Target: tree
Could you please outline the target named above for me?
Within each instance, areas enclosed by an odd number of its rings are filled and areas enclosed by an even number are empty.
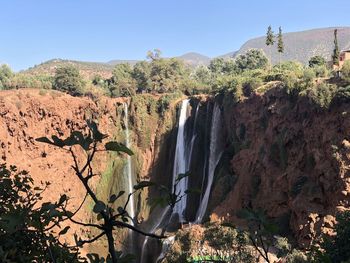
[[[151,83],[150,76],[151,70],[150,65],[149,63],[145,61],[140,61],[142,62],[137,62],[133,68],[132,75],[132,76],[135,80],[137,84],[137,89],[139,92],[144,91],[150,91],[151,87]]]
[[[339,49],[337,35],[337,29],[335,29],[334,32],[334,46],[332,58],[333,65],[338,66],[339,66]]]
[[[319,55],[318,55],[311,57],[309,61],[309,67],[313,67],[311,68],[318,66],[324,66],[326,65],[326,61],[324,57]]]
[[[172,92],[179,89],[181,87],[181,83],[186,77],[188,79],[189,73],[185,66],[183,62],[178,59],[174,58],[169,59],[159,58],[160,59],[155,59],[151,61],[151,69],[150,76],[152,88],[152,91],[161,93],[166,92]]]
[[[4,64],[0,66],[0,90],[7,89],[9,85],[10,80],[13,76],[13,73],[11,69],[8,65]]]
[[[262,50],[252,49],[250,49],[244,54],[239,55],[235,60],[235,64],[238,72],[241,72],[246,70],[261,69],[266,69],[266,68],[268,64],[268,60]]]
[[[265,42],[267,47],[271,46],[269,45],[273,46],[275,41],[274,38],[274,31],[273,33],[272,29],[271,25],[270,25],[267,30],[266,36],[266,40]],[[272,65],[272,60],[271,47],[270,50],[270,62]]]
[[[281,62],[281,55],[284,51],[284,44],[283,40],[282,31],[281,27],[279,27],[278,40],[277,46],[277,50],[279,54],[279,65]]]
[[[153,61],[154,60],[160,59],[161,57],[161,50],[159,49],[154,49],[152,52],[151,50],[147,52],[147,59],[149,59]]]
[[[126,96],[130,96],[135,94],[136,84],[133,78],[132,77],[132,68],[129,63],[122,63],[116,65],[113,70],[111,78],[107,80],[107,85],[110,97]]]
[[[75,66],[71,65],[68,65],[57,68],[56,71],[53,82],[53,89],[65,92],[73,96],[79,96],[83,94],[83,89],[85,84],[81,76],[80,75],[79,71]]]

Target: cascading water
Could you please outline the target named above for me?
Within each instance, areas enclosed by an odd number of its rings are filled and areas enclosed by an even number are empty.
[[[193,146],[196,134],[194,129],[193,131],[191,141],[187,140],[185,130],[185,126],[188,116],[189,99],[187,99],[182,101],[180,110],[180,114],[178,124],[178,128],[176,145],[173,172],[172,189],[174,189],[178,175],[186,173],[189,169]],[[180,180],[177,185],[177,194],[181,196],[184,195],[180,201],[175,206],[171,214],[178,214],[180,223],[186,220],[184,215],[186,208],[187,198],[184,194],[188,187],[188,178],[186,177]],[[158,229],[161,225],[169,212],[171,206],[167,206],[163,211],[159,219],[154,224],[150,232],[152,233]],[[149,239],[146,237],[144,241],[142,246],[141,257],[141,262],[145,262],[145,250]],[[195,128],[198,111],[199,103],[198,105],[196,111],[193,129]],[[163,250],[169,248],[165,243],[162,249],[162,253],[164,252]]]
[[[131,164],[131,156],[127,155],[127,163],[125,167],[124,168],[124,174],[128,179],[128,194],[132,193],[133,191],[132,169]],[[130,140],[129,136],[128,119],[129,119],[128,112],[128,104],[124,102],[124,115],[125,135],[125,143],[128,148],[130,148]],[[135,215],[135,213],[134,196],[132,195],[131,194],[128,206],[128,212],[131,218],[134,219]],[[133,224],[133,222],[130,223]]]
[[[215,169],[221,157],[223,150],[223,145],[221,137],[220,132],[219,132],[222,126],[222,119],[220,107],[215,102],[212,118],[210,137],[210,148],[208,168],[208,175],[206,187],[204,195],[201,201],[197,212],[196,219],[196,223],[201,223],[206,211],[209,199],[211,188],[213,182]]]
[[[182,101],[179,118],[177,138],[175,153],[173,175],[172,188],[173,190],[176,184],[176,194],[183,197],[175,205],[173,210],[173,214],[178,214],[180,223],[185,221],[185,215],[184,215],[186,207],[187,200],[187,196],[185,193],[188,187],[188,178],[186,177],[182,178],[179,182],[175,182],[179,174],[185,174],[189,166],[189,158],[189,154],[188,150],[190,150],[186,142],[185,128],[186,121],[188,117],[187,113],[189,104],[189,100],[187,99]]]

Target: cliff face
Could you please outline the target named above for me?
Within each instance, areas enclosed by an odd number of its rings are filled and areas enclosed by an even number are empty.
[[[267,215],[277,222],[283,233],[294,235],[300,245],[307,245],[311,239],[321,232],[330,232],[330,227],[335,223],[334,216],[338,211],[350,208],[349,204],[350,198],[350,140],[349,136],[350,126],[350,103],[345,103],[334,105],[328,110],[322,110],[315,104],[305,97],[293,98],[281,90],[269,90],[265,95],[256,95],[235,105],[224,106],[224,110],[227,138],[227,149],[221,165],[217,169],[215,186],[212,191],[211,206],[212,218],[223,217],[237,224],[243,223],[235,216],[237,212],[244,207],[259,208],[266,210]],[[225,158],[230,161],[225,164]]]
[[[321,232],[330,232],[336,212],[349,209],[350,193],[350,136],[349,103],[334,105],[328,110],[323,110],[305,97],[293,98],[280,89],[273,89],[262,95],[255,95],[236,104],[226,98],[220,98],[225,125],[220,134],[226,141],[225,150],[217,168],[209,202],[207,213],[213,219],[220,217],[238,224],[245,224],[236,217],[236,212],[245,207],[265,209],[268,216],[277,222],[283,232],[294,236],[300,245],[307,245],[311,239]],[[98,120],[100,130],[112,138],[123,142],[125,134],[123,103],[129,102],[129,125],[132,149],[135,154],[132,158],[134,183],[139,180],[150,180],[167,185],[171,185],[174,153],[176,142],[176,106],[182,98],[169,96],[166,100],[156,96],[137,96],[130,99],[112,99],[102,98],[96,101],[85,98],[76,98],[57,92],[50,91],[45,94],[37,90],[0,91],[0,156],[3,161],[29,171],[37,184],[41,181],[51,181],[51,186],[44,193],[44,200],[56,201],[61,193],[65,193],[71,198],[70,205],[73,210],[79,205],[85,193],[70,167],[71,161],[70,156],[53,147],[35,142],[35,138],[54,135],[67,136],[72,129],[86,130],[86,118]],[[209,148],[210,121],[212,114],[213,100],[204,96],[192,100],[190,125],[185,129],[191,133],[196,129],[196,138],[193,148],[193,161],[190,168],[192,175],[189,180],[189,187],[203,189],[203,175]],[[125,189],[125,176],[122,171],[126,160],[121,156],[102,154],[95,159],[93,165],[99,176],[92,182],[101,199],[107,199],[109,195]],[[149,188],[151,192],[145,189],[136,196],[137,219],[141,222],[149,219],[149,197],[157,195],[156,189]],[[189,196],[187,207],[187,217],[193,221],[198,207],[199,196]],[[85,222],[90,216],[91,204],[87,204],[77,216]],[[159,216],[155,210],[148,223],[152,225],[152,218]],[[194,120],[198,104],[198,120]],[[144,224],[146,231],[149,224]]]
[[[123,103],[128,103],[130,111],[129,120],[129,127],[131,135],[131,147],[135,154],[132,158],[132,167],[134,172],[133,184],[140,180],[160,178],[160,173],[164,173],[171,168],[171,153],[167,151],[167,145],[169,145],[173,126],[175,103],[171,104],[159,114],[156,104],[160,97],[150,96],[137,96],[132,99],[120,98],[112,99],[103,97],[93,101],[88,98],[78,98],[54,91],[25,90],[0,91],[0,154],[1,162],[5,162],[9,165],[15,165],[20,169],[28,170],[37,186],[46,181],[51,183],[47,190],[43,193],[43,201],[57,201],[62,193],[69,195],[69,210],[74,211],[79,206],[85,195],[85,191],[71,167],[72,163],[71,156],[65,152],[49,145],[36,142],[36,138],[45,136],[50,137],[54,135],[65,138],[73,130],[87,131],[86,119],[93,119],[99,124],[99,128],[102,133],[109,135],[109,139],[124,142],[125,138],[125,116]],[[100,199],[107,200],[110,195],[126,189],[127,178],[123,171],[126,160],[125,156],[114,154],[98,153],[93,161],[93,169],[99,175],[93,178],[91,184]],[[138,217],[140,221],[147,219],[149,211],[147,200],[149,193],[145,190],[136,196],[137,203]],[[77,219],[83,222],[91,220],[92,203],[88,200],[77,215]],[[70,233],[76,232],[81,233],[81,228],[72,223]],[[78,161],[84,161],[83,151],[78,151]],[[167,182],[167,177],[163,175],[163,181]],[[66,235],[72,237],[67,240],[73,240],[73,235]]]

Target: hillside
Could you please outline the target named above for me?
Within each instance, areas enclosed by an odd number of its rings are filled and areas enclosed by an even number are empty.
[[[331,53],[333,49],[334,31],[335,28],[321,28],[319,29],[315,29],[304,31],[287,33],[283,34],[283,38],[285,46],[285,51],[281,58],[282,61],[289,60],[296,60],[306,64],[311,56],[321,55],[329,59],[331,58]],[[236,54],[236,56],[244,53],[248,50],[254,48],[259,49],[263,49],[265,53],[269,55],[271,51],[272,63],[278,63],[279,59],[279,55],[276,48],[276,44],[272,48],[268,48],[265,44],[265,36],[260,37],[249,40],[242,46]],[[338,39],[340,50],[350,48],[350,27],[338,27]]]
[[[106,63],[92,62],[87,62],[70,60],[58,59],[53,59],[34,66],[22,72],[28,74],[40,75],[43,74],[54,75],[56,68],[60,66],[69,65],[73,65],[77,67],[82,75],[86,78],[91,79],[96,75],[100,75],[105,78],[109,78],[111,76],[112,72],[114,66],[110,64]]]

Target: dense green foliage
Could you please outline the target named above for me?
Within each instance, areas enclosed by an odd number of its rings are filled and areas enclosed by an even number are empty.
[[[322,246],[324,250],[324,257],[330,260],[329,262],[335,263],[348,262],[350,261],[350,211],[346,211],[337,215],[337,224],[335,225],[335,229],[336,235],[333,237],[325,237]]]
[[[314,56],[310,58],[309,63],[309,67],[321,66],[325,66],[326,65],[326,61],[324,57],[319,55],[315,56]]]
[[[13,73],[10,67],[9,66],[4,64],[0,66],[0,90],[7,89],[8,85],[9,87],[9,82],[11,78],[13,75]]]
[[[79,71],[76,67],[69,65],[62,67],[56,69],[56,71],[53,82],[53,89],[66,92],[71,95],[76,96],[82,95],[83,93],[83,88],[85,83],[80,75]]]

